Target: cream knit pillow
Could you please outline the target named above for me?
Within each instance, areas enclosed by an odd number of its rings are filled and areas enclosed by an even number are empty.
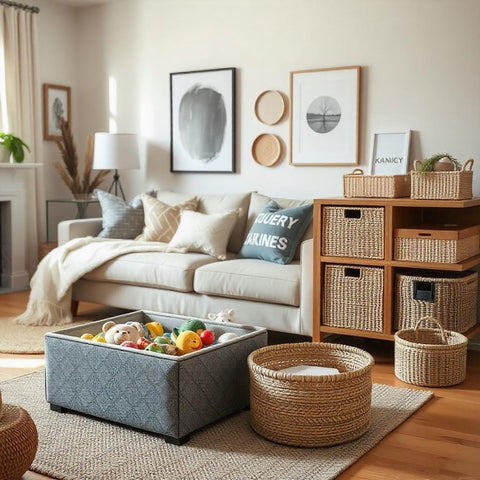
[[[237,209],[223,214],[207,214],[184,210],[181,213],[180,222],[177,230],[170,242],[169,246],[175,248],[185,248],[189,251],[205,253],[221,260],[226,259],[226,251],[227,245],[241,209]]]
[[[165,242],[166,243],[170,242],[176,231],[179,224],[181,212],[184,210],[195,210],[197,206],[197,198],[194,197],[174,206],[169,205],[157,199],[142,193],[141,198],[143,204],[145,225],[142,234],[137,237],[137,240]]]

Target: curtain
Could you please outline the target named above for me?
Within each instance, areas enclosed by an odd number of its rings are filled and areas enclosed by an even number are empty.
[[[36,40],[37,20],[37,14],[28,10],[0,4],[0,89],[1,129],[6,132],[10,132],[19,137],[30,147],[31,153],[25,151],[25,162],[38,162],[40,131],[39,100],[37,78],[37,44]],[[28,193],[27,204],[33,207],[33,211],[28,213],[27,224],[27,264],[30,274],[34,271],[37,261],[38,242],[37,221],[37,212],[39,204],[36,197],[38,190],[39,175],[36,168],[25,174],[30,176],[31,189]]]

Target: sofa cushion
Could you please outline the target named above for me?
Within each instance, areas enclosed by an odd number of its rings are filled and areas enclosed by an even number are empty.
[[[236,253],[241,249],[245,234],[251,196],[251,192],[247,193],[209,194],[197,194],[198,201],[197,210],[199,212],[208,214],[225,213],[240,208],[241,210],[239,214],[229,241],[226,250]],[[179,203],[189,198],[193,195],[161,190],[157,192],[157,198],[166,203],[172,205]]]
[[[154,287],[185,292],[193,292],[193,281],[195,269],[199,267],[217,261],[212,256],[196,253],[182,253],[144,252],[126,254],[106,263],[88,274],[84,277],[89,280],[93,280]]]
[[[107,192],[97,189],[94,191],[100,203],[102,211],[102,229],[98,236],[104,238],[133,239],[143,232],[142,231],[144,224],[144,212],[140,194],[133,198],[130,203],[125,202],[123,199]],[[148,195],[153,195],[153,192],[148,192]]]
[[[178,227],[180,220],[180,215],[182,210],[195,210],[197,206],[197,201],[196,197],[191,198],[184,201],[177,205],[170,205],[148,195],[144,193],[141,197],[144,209],[145,225],[142,234],[137,237],[137,240],[164,242],[170,242]]]
[[[246,227],[246,232],[248,233],[257,217],[269,201],[273,200],[282,208],[291,208],[312,203],[312,200],[302,200],[290,199],[275,197],[269,197],[252,191]],[[306,240],[313,238],[313,222],[310,222],[310,224],[307,228],[300,241],[300,243]],[[293,259],[300,259],[300,247],[298,247]]]
[[[227,244],[235,224],[238,214],[238,210],[234,210],[224,214],[207,214],[185,210],[181,212],[180,222],[177,230],[170,242],[169,246],[173,248],[187,249],[189,251],[205,253],[221,260],[227,259]]]
[[[197,293],[245,299],[271,303],[299,306],[300,298],[300,283],[301,269],[298,262],[293,262],[287,266],[255,259],[234,259],[202,266],[196,270],[194,278],[194,289]],[[255,319],[251,318],[251,324],[255,324]]]
[[[254,222],[246,238],[243,246],[238,255],[239,258],[255,258],[282,264],[289,264],[293,258],[298,245],[306,229],[311,222],[313,213],[313,205],[311,204],[282,209],[275,201],[271,200],[263,209]]]

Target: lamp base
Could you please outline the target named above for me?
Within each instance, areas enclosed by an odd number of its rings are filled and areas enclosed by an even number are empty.
[[[120,182],[120,177],[116,168],[115,171],[112,182],[109,188],[108,192],[111,193],[113,188],[114,189],[114,193],[117,197],[118,195],[118,190],[119,190],[124,201],[125,200],[126,200],[124,192]]]

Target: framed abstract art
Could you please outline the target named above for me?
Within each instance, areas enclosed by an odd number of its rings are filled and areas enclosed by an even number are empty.
[[[220,69],[170,73],[171,138],[171,172],[210,173],[231,173],[235,171],[235,68]]]

